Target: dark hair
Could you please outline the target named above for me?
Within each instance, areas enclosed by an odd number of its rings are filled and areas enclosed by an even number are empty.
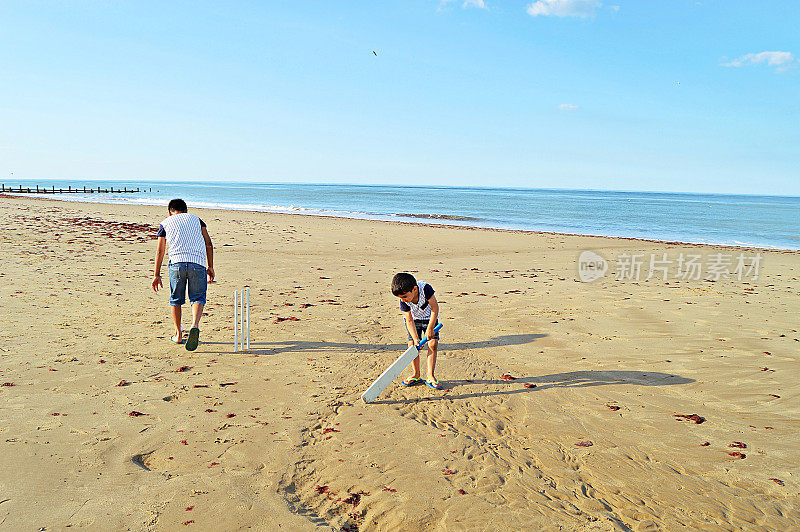
[[[168,212],[185,213],[188,211],[187,205],[185,201],[181,199],[174,199],[169,202],[168,207]]]
[[[398,296],[412,291],[415,286],[417,286],[417,282],[413,275],[406,273],[398,273],[393,277],[391,287],[393,295]]]

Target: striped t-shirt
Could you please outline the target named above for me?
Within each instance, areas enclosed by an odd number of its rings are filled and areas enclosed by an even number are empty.
[[[186,213],[179,213],[170,216],[161,222],[158,232],[156,237],[165,237],[169,247],[169,263],[191,262],[206,267],[206,246],[201,230],[206,224],[197,216]]]
[[[414,320],[429,320],[431,316],[431,309],[428,301],[434,294],[434,290],[432,286],[423,281],[419,281],[417,284],[419,291],[419,298],[417,303],[410,302],[408,303],[401,301],[400,306],[401,311],[406,312],[410,311]]]

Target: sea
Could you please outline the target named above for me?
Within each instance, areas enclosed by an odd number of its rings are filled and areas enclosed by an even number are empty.
[[[98,203],[166,205],[171,198],[183,198],[190,207],[396,221],[587,235],[622,237],[677,242],[796,250],[800,250],[800,197],[777,196],[515,188],[286,183],[189,182],[26,180],[6,182],[5,186],[72,188],[139,188],[142,192],[122,194],[54,194],[47,197],[63,200]]]

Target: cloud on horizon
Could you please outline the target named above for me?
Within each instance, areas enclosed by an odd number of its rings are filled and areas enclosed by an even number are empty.
[[[598,0],[537,0],[527,6],[526,11],[532,17],[541,16],[572,17],[587,18],[595,15],[595,11],[603,4]]]
[[[791,52],[773,51],[765,51],[763,52],[746,54],[730,61],[720,64],[723,66],[736,68],[745,66],[760,65],[765,64],[771,67],[775,67],[778,72],[785,71],[798,63]]]
[[[575,104],[569,103],[566,103],[558,105],[558,109],[564,111],[574,111],[579,109],[579,106]]]

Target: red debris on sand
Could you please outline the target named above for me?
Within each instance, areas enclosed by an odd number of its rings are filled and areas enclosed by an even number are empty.
[[[195,384],[197,385],[193,385],[193,388],[207,388],[210,386],[206,385],[199,385]]]
[[[188,366],[182,366],[175,371],[178,372],[184,372],[188,371],[192,369],[192,367]]]
[[[384,487],[382,491],[391,492],[389,493],[394,493],[398,490],[392,488],[386,487]]]
[[[705,446],[710,446],[710,442],[707,441],[701,444],[701,446],[707,447]]]
[[[304,303],[299,307],[302,309],[308,308],[315,305],[308,303]]]
[[[237,380],[236,382],[232,382],[222,383],[221,382],[220,387],[223,387],[235,385],[239,382]]]
[[[149,415],[138,411],[131,411],[129,414],[129,416],[134,417]]]
[[[442,473],[445,475],[451,475],[455,474],[455,472],[449,469],[445,468],[446,469],[442,469]]]
[[[767,372],[768,371],[772,372],[776,371],[767,367],[764,367],[760,369],[763,372]]]
[[[189,506],[185,508],[186,511],[190,511],[193,510],[194,506]]]
[[[352,504],[354,507],[358,505],[360,501],[362,495],[369,495],[364,492],[358,492],[356,493],[348,493],[349,497],[345,498],[342,502],[346,504]]]
[[[526,383],[525,382],[524,387],[530,389],[536,388],[537,385],[532,383]]]
[[[2,384],[2,386],[7,387],[15,386],[15,384],[10,382],[6,382]]]
[[[683,418],[690,421],[694,421],[696,424],[700,424],[706,421],[706,419],[696,414],[686,415],[688,414],[674,414],[675,419],[676,418]]]
[[[216,465],[220,465],[219,464],[218,462],[211,462],[210,466],[208,467],[212,467]]]
[[[737,451],[735,452],[731,452],[727,454],[732,457],[742,459],[746,458],[746,455],[743,453]]]
[[[770,396],[776,398],[780,398],[780,396],[775,394],[767,394]]]
[[[57,412],[55,412],[50,415],[52,416],[60,416],[61,414]]]
[[[781,480],[776,478],[769,478],[769,480],[771,480],[777,484],[781,486],[783,486],[785,485],[784,481]]]
[[[621,407],[616,405],[606,405],[607,407],[613,411],[617,411],[620,410]]]
[[[299,321],[299,318],[292,316],[288,316],[290,317],[277,317],[273,323],[277,323],[285,321]]]
[[[584,447],[588,447],[593,446],[593,442],[591,441],[582,441],[574,444],[575,446]]]
[[[467,494],[465,490],[461,489],[460,490],[459,488],[458,493],[462,495],[466,495]]]
[[[517,379],[509,374],[504,374],[500,376],[500,379],[508,381],[512,381]]]
[[[206,409],[205,412],[208,413],[217,412],[217,410],[212,409],[208,408],[210,409]]]
[[[184,445],[188,445],[188,444],[187,440],[181,440],[180,444],[181,442]]]
[[[100,364],[104,364],[106,361],[104,359],[100,359],[99,362]]]
[[[115,386],[121,387],[122,386],[127,386],[129,384],[128,381],[127,381],[123,379]]]
[[[194,520],[188,520],[183,523],[184,526],[185,524],[185,526],[195,522]]]
[[[328,493],[329,489],[327,485],[323,486],[319,486],[318,484],[315,489],[319,494],[323,494]]]
[[[323,434],[327,434],[331,432],[340,432],[339,430],[332,428],[327,428],[323,429]]]
[[[733,443],[729,444],[729,447],[734,448],[739,448],[743,449],[747,448],[747,445],[745,443],[738,441],[734,441]]]
[[[236,416],[236,414],[232,413],[230,413],[225,416],[228,418],[232,418]]]

